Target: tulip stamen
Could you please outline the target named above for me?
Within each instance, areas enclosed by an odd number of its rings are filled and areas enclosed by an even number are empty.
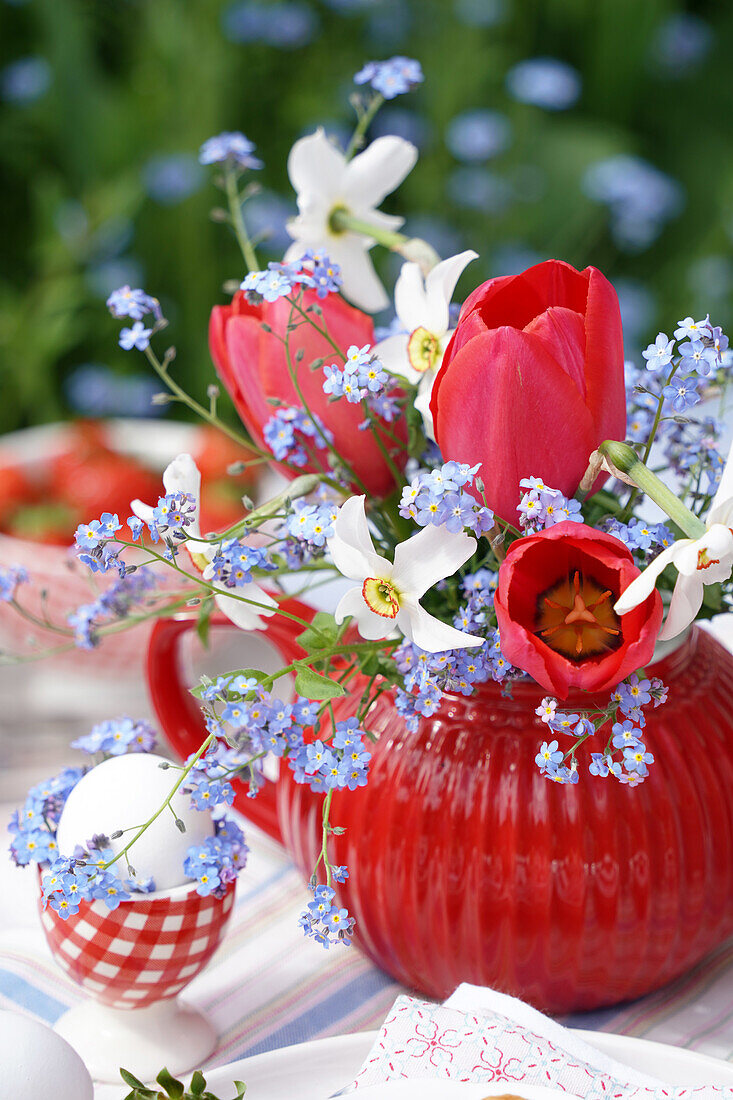
[[[538,602],[537,633],[551,648],[573,660],[579,660],[604,653],[621,643],[620,622],[612,608],[613,592],[609,589],[603,588],[592,578],[582,575],[578,569],[563,578],[540,595]]]

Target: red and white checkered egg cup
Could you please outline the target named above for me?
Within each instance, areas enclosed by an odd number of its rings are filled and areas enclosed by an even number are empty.
[[[83,1002],[64,1015],[55,1028],[79,1052],[94,1078],[118,1083],[120,1064],[144,1080],[151,1080],[164,1064],[174,1075],[196,1067],[213,1051],[217,1039],[211,1024],[197,1010],[176,1001],[177,994],[204,968],[220,943],[233,908],[235,886],[232,882],[223,898],[199,896],[193,883],[166,892],[134,896],[111,912],[102,900],[82,901],[78,912],[64,920],[49,906],[39,903],[43,929],[55,960],[94,1000]]]

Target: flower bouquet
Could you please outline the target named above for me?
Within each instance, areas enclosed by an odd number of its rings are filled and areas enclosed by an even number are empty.
[[[204,639],[215,615],[246,631],[274,632],[278,620],[291,638],[288,660],[275,674],[254,667],[226,670],[193,688],[205,722],[201,760],[229,745],[250,797],[267,788],[262,765],[273,756],[281,761],[280,828],[310,876],[311,897],[300,919],[305,934],[325,946],[350,942],[359,910],[361,944],[397,976],[437,993],[469,978],[503,985],[548,1007],[587,1006],[632,995],[678,972],[730,931],[731,811],[711,794],[709,774],[675,792],[669,774],[684,774],[680,747],[659,763],[667,687],[652,665],[658,643],[683,639],[666,667],[684,689],[684,702],[718,708],[731,680],[731,660],[713,640],[683,641],[692,622],[728,609],[733,589],[733,466],[717,449],[722,425],[709,411],[709,399],[723,401],[731,370],[726,337],[708,318],[680,320],[672,338],[660,333],[639,364],[625,363],[618,298],[602,272],[549,259],[518,275],[495,277],[472,291],[458,313],[452,302],[458,280],[477,254],[470,250],[443,260],[378,207],[416,164],[416,149],[402,138],[386,135],[363,147],[369,124],[384,100],[409,91],[423,77],[416,62],[397,57],[357,73],[357,129],[345,150],[319,131],[295,142],[287,162],[299,209],[284,260],[261,267],[246,223],[258,162],[245,135],[225,132],[203,144],[200,160],[214,166],[228,205],[214,214],[234,231],[247,269],[230,303],[211,310],[211,357],[248,433],[244,435],[218,416],[219,387],[212,383],[202,404],[175,381],[175,349],[155,350],[167,322],[157,298],[126,285],[109,297],[110,312],[124,321],[119,345],[143,353],[165,389],[156,400],[182,403],[247,449],[241,468],[267,463],[282,476],[281,491],[257,507],[245,497],[241,518],[221,532],[201,530],[201,474],[189,454],[169,464],[158,501],[133,500],[129,517],[106,511],[77,528],[76,553],[93,574],[115,572],[130,598],[89,623],[83,644],[96,645],[133,617],[139,555],[172,569],[184,593],[175,601],[146,597],[146,613],[160,618],[184,607]],[[639,922],[666,912],[700,863],[718,900],[687,951],[668,961],[679,940],[662,937],[664,959],[639,942]],[[679,857],[687,869],[659,884],[659,909],[635,901],[641,871],[627,880],[617,868],[657,865],[649,846],[636,858],[652,819],[662,831],[664,857],[702,835],[694,855]],[[623,926],[636,941],[635,966],[566,973],[581,940]],[[390,303],[369,257],[376,244],[402,256],[390,326],[376,330],[369,315]],[[337,603],[315,613],[299,600],[331,577],[343,583]],[[22,612],[23,566],[2,574],[2,597]],[[732,769],[728,716],[714,732],[722,769]],[[693,790],[711,808],[705,821],[680,818]],[[490,750],[481,738],[499,727],[522,733]],[[553,970],[548,943],[557,932],[564,962]],[[538,969],[538,953],[548,962],[547,980],[521,977]],[[299,844],[300,813],[318,833]],[[646,814],[630,840],[614,831]],[[490,968],[503,953],[512,959],[511,973]],[[359,884],[349,877],[349,852],[359,861]],[[463,902],[472,891],[484,901],[468,913]],[[512,913],[485,917],[506,897]],[[464,753],[457,778],[440,777]],[[296,698],[278,691],[292,673]],[[459,960],[457,974],[444,965],[452,950]],[[553,848],[559,825],[567,848]],[[364,896],[373,887],[377,917]],[[531,823],[516,823],[524,804]]]

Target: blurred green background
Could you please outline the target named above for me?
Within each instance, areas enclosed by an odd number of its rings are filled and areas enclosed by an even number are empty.
[[[487,276],[515,271],[549,255],[600,267],[615,282],[621,298],[629,353],[690,312],[730,326],[733,298],[733,160],[731,156],[733,88],[726,74],[733,45],[733,6],[716,2],[683,4],[668,0],[199,0],[0,0],[0,144],[3,232],[0,284],[1,432],[79,411],[144,413],[151,393],[142,358],[117,348],[119,326],[103,305],[109,291],[128,281],[161,298],[178,352],[176,375],[200,397],[212,375],[205,332],[211,304],[224,300],[222,283],[244,274],[234,240],[208,217],[219,196],[196,157],[202,141],[221,130],[242,130],[255,142],[266,167],[257,175],[264,191],[246,207],[253,231],[269,234],[265,258],[279,258],[287,242],[282,225],[294,208],[284,164],[292,141],[318,124],[347,137],[353,123],[352,77],[365,61],[403,53],[421,60],[426,83],[384,107],[371,134],[400,133],[420,146],[419,165],[384,209],[408,215],[407,232],[427,237],[444,257],[470,245],[482,254],[460,284],[463,293]],[[397,271],[395,257],[377,258],[389,286]]]

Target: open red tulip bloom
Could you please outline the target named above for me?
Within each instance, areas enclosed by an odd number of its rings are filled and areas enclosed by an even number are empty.
[[[551,259],[515,276],[494,278],[481,286],[467,299],[432,392],[431,407],[436,437],[445,461],[480,462],[489,507],[504,520],[516,523],[521,478],[535,476],[572,497],[587,469],[589,456],[605,438],[624,439],[626,426],[623,341],[618,299],[612,286],[597,269],[590,267],[580,273],[567,263]]]
[[[276,399],[281,404],[303,408],[304,403],[332,433],[335,450],[349,463],[370,495],[383,498],[395,488],[395,480],[373,431],[358,429],[364,418],[362,406],[341,401],[332,404],[323,389],[323,371],[309,369],[313,361],[322,357],[326,363],[338,361],[333,345],[298,313],[291,318],[299,325],[290,335],[291,360],[304,401],[294,385],[282,339],[285,335],[291,314],[291,302],[286,298],[251,306],[243,292],[238,292],[229,306],[215,307],[212,311],[209,330],[210,351],[218,372],[245,425],[255,440],[262,446],[264,426],[277,409],[268,399]],[[313,321],[326,328],[338,348],[375,343],[372,319],[334,294],[322,301],[310,290],[303,295],[302,309],[317,303],[324,317],[313,316]],[[395,441],[384,434],[381,444],[392,453],[397,467],[402,469],[407,457],[406,450],[395,455]],[[390,426],[390,433],[406,440],[404,421],[397,421]],[[308,466],[296,471],[284,468],[282,472],[291,477],[314,467]],[[303,355],[298,361],[295,355],[302,349]],[[263,321],[271,330],[263,329]]]
[[[563,700],[573,687],[595,692],[609,690],[652,657],[662,618],[662,600],[655,590],[643,603],[621,617],[612,610],[617,597],[639,573],[628,548],[617,538],[581,524],[565,521],[539,533],[514,541],[500,569],[495,604],[503,654],[510,662],[532,676],[541,685]]]

